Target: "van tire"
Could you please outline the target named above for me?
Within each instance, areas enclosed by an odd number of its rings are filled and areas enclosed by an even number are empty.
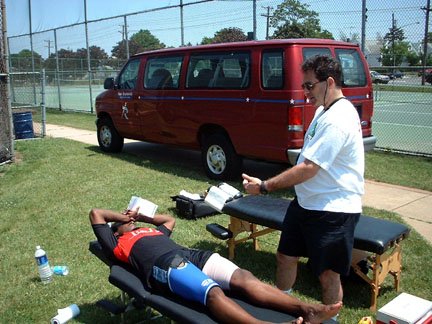
[[[97,123],[97,137],[99,145],[103,152],[107,152],[116,153],[121,151],[123,147],[124,143],[124,138],[119,135],[113,124],[111,119],[107,117],[102,117],[104,118],[99,119]]]
[[[242,159],[236,152],[229,139],[224,134],[216,133],[204,137],[202,148],[202,161],[206,174],[210,179],[219,180],[226,180],[233,179],[239,176],[242,163]]]

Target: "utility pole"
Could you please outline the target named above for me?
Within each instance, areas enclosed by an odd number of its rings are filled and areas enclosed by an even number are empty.
[[[431,12],[430,5],[430,0],[427,0],[427,5],[428,6],[420,8],[426,12],[425,27],[424,41],[422,69],[422,85],[425,85],[425,68],[427,64],[427,60],[428,56],[427,52],[428,46],[428,35],[429,15],[430,10]]]
[[[256,0],[253,0],[253,40],[257,40],[257,35],[256,33],[257,29],[256,12]]]
[[[51,40],[49,39],[47,40],[43,40],[47,43],[46,47],[48,48],[48,58],[49,58],[51,53],[50,51],[52,46],[51,44]]]
[[[393,69],[394,71],[395,63],[395,34],[396,22],[394,18],[394,13],[392,13],[392,28],[391,32],[392,36],[392,47],[393,65]]]
[[[270,14],[270,10],[273,9],[272,7],[268,6],[262,8],[267,9],[267,14],[261,14],[261,16],[266,17],[266,40],[270,39],[269,38],[269,20],[271,16]]]
[[[361,36],[361,50],[364,54],[365,50],[365,46],[366,30],[367,15],[366,0],[362,0],[362,17]]]

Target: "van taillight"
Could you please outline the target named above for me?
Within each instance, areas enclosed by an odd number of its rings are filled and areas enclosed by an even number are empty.
[[[288,110],[288,130],[290,131],[303,132],[303,112],[302,107],[290,107]]]

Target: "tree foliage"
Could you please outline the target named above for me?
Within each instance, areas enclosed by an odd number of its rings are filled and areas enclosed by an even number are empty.
[[[270,20],[270,26],[275,28],[272,38],[321,38],[334,39],[332,34],[329,31],[321,29],[318,13],[309,9],[309,5],[300,3],[298,0],[286,0],[280,4],[274,12]]]
[[[202,45],[206,44],[223,43],[242,41],[246,41],[247,40],[247,36],[242,30],[242,29],[235,27],[230,27],[228,28],[224,28],[216,32],[212,38],[206,37],[203,38],[201,42]]]
[[[405,40],[404,29],[394,26],[389,28],[389,32],[386,33],[383,39],[384,40],[382,50],[381,48],[382,60],[382,64],[385,66],[400,66],[405,59],[412,61],[409,63],[413,63],[416,61],[415,56],[411,52],[410,48],[409,43],[404,41]]]
[[[129,46],[129,55],[133,55],[145,51],[154,50],[164,48],[167,46],[163,43],[161,43],[159,39],[152,35],[150,31],[141,29],[136,33],[131,36],[128,44]],[[117,45],[113,47],[112,52],[112,56],[122,59],[127,59],[126,40],[121,40]]]
[[[12,68],[18,71],[32,71],[32,51],[27,49],[23,49],[17,54],[11,54],[10,57]],[[34,60],[35,70],[38,71],[42,68],[43,60],[42,56],[36,52],[33,51],[33,56]]]

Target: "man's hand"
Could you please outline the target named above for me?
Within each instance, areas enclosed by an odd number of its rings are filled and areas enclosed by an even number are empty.
[[[127,216],[128,216],[130,221],[143,221],[141,220],[140,220],[140,216],[136,210],[126,210],[122,213]]]
[[[243,182],[243,186],[246,192],[250,194],[256,195],[260,194],[260,187],[262,180],[258,178],[249,176],[246,174],[242,174]]]

